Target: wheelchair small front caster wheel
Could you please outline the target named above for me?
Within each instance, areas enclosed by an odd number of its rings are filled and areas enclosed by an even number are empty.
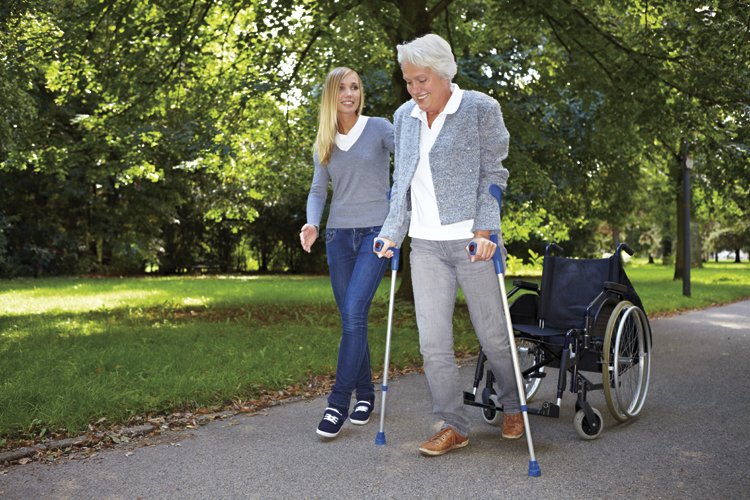
[[[482,411],[482,416],[485,422],[491,425],[495,426],[500,424],[502,420],[502,412],[495,409],[483,408]],[[496,407],[500,406],[498,402],[496,394],[492,394],[485,398],[483,394],[483,403]]]
[[[582,409],[577,412],[574,418],[574,428],[580,437],[587,440],[592,440],[596,438],[600,435],[603,428],[603,423],[602,414],[597,409],[592,408],[593,411],[597,420],[596,425],[592,426],[586,417],[585,413]]]

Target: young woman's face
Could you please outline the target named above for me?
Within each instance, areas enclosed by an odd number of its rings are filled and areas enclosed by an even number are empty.
[[[431,115],[439,114],[445,107],[451,96],[450,85],[450,79],[442,79],[429,68],[419,68],[405,61],[402,66],[402,73],[407,85],[408,92],[421,110]]]
[[[357,112],[360,101],[360,90],[358,76],[356,72],[352,71],[343,78],[338,89],[337,104],[337,111],[341,114],[352,114]]]

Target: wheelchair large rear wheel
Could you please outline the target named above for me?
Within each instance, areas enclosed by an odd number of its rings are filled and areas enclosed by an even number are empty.
[[[545,358],[545,354],[538,341],[531,339],[517,337],[515,341],[517,346],[517,356],[519,364],[519,369],[521,373],[542,362]],[[527,402],[533,398],[537,391],[540,385],[544,375],[545,367],[543,366],[536,371],[529,374],[524,380],[525,395]]]
[[[650,362],[648,337],[644,332],[643,314],[639,308],[627,301],[621,301],[614,309],[608,322],[603,345],[602,360],[602,372],[605,397],[610,412],[618,421],[625,421],[639,413],[644,403],[648,385]]]

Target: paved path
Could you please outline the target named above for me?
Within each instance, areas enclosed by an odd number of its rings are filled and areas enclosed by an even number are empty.
[[[0,499],[143,499],[239,498],[258,499],[375,498],[413,499],[524,498],[577,499],[597,498],[750,499],[750,301],[653,321],[654,349],[651,384],[646,405],[637,420],[618,425],[609,414],[602,393],[592,394],[589,401],[605,415],[605,429],[597,441],[582,441],[573,430],[574,396],[566,392],[559,420],[532,416],[531,424],[542,477],[528,477],[528,458],[525,440],[510,442],[501,439],[499,428],[486,425],[475,408],[470,446],[441,457],[421,457],[416,448],[439,428],[432,417],[428,387],[424,375],[403,376],[390,384],[385,446],[375,446],[378,415],[364,428],[347,423],[337,439],[323,442],[313,431],[327,403],[324,397],[271,409],[266,416],[239,416],[206,425],[191,433],[175,433],[176,442],[135,449],[129,457],[124,450],[107,451],[85,461],[60,460],[49,466],[38,463],[12,467],[0,479]],[[554,398],[554,383],[547,378],[534,402]],[[460,370],[468,390],[474,369],[470,364]]]

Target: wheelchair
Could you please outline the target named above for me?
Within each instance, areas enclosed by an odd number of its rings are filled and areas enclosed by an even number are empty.
[[[581,438],[588,440],[598,438],[603,428],[602,414],[587,402],[587,392],[594,390],[603,390],[609,411],[617,421],[624,422],[638,415],[644,405],[650,377],[651,329],[642,304],[623,268],[621,254],[624,249],[630,256],[634,252],[625,244],[620,244],[613,256],[601,259],[574,259],[562,257],[563,250],[553,242],[545,250],[541,288],[537,284],[515,280],[507,299],[516,297],[509,307],[515,338],[520,371],[523,378],[527,402],[534,397],[549,369],[559,368],[556,401],[543,403],[539,409],[529,408],[527,413],[559,419],[561,401],[566,388],[577,395],[574,428]],[[485,370],[486,358],[481,350],[476,365],[473,390],[464,394],[464,404],[481,407],[483,419],[494,426],[500,423],[502,410],[493,387],[496,378],[489,367]],[[597,383],[593,376],[585,373],[601,373],[601,382]],[[486,384],[479,395],[478,391],[483,378]],[[561,256],[552,255],[553,250]]]

